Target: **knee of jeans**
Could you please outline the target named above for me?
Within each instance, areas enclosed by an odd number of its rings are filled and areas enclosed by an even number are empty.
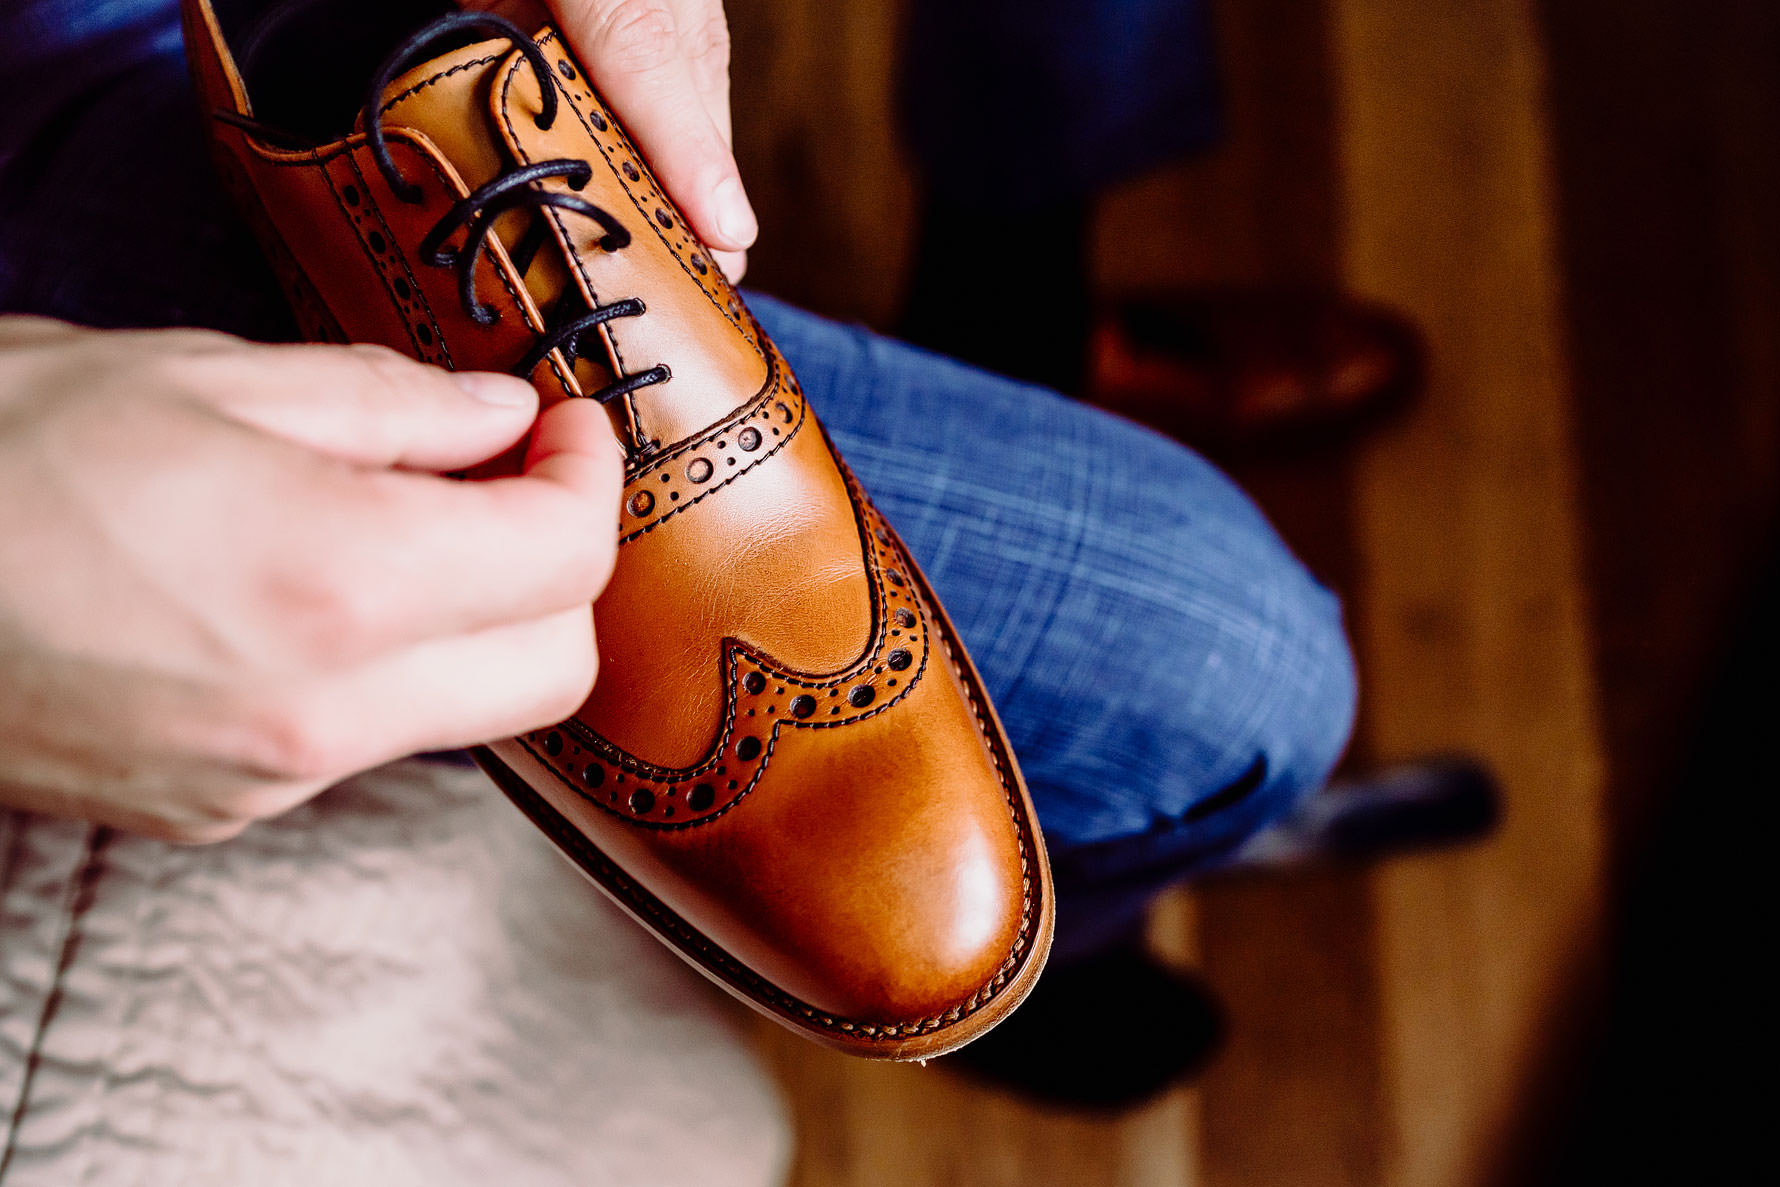
[[[1258,721],[1244,741],[1244,750],[1254,756],[1233,781],[1218,784],[1183,812],[1180,823],[1213,825],[1220,838],[1235,843],[1287,814],[1325,783],[1350,741],[1357,705],[1357,675],[1338,598],[1305,574],[1306,588],[1291,619],[1274,627],[1296,633],[1299,643],[1289,667],[1262,667],[1257,677],[1272,682],[1277,691],[1269,712]]]
[[[1191,500],[1200,513],[1147,525],[1159,545],[1149,554],[1172,557],[1173,572],[1151,575],[1149,581],[1185,590],[1179,598],[1152,598],[1132,607],[1112,647],[1106,686],[1073,702],[1084,716],[1067,762],[1030,771],[1045,831],[1064,847],[1152,835],[1196,850],[1235,844],[1284,814],[1323,783],[1348,744],[1357,694],[1354,664],[1337,597],[1309,575],[1246,497],[1206,466],[1169,495]]]
[[[1154,823],[1158,830],[1194,833],[1196,847],[1216,848],[1237,843],[1285,815],[1324,784],[1350,740],[1357,702],[1356,673],[1338,599],[1288,557],[1293,574],[1275,576],[1292,590],[1268,606],[1253,607],[1251,628],[1259,639],[1274,639],[1275,644],[1254,649],[1250,670],[1237,674],[1237,680],[1258,684],[1260,711],[1214,724],[1227,732],[1214,740],[1222,769],[1208,768],[1196,787],[1183,788],[1184,809]]]

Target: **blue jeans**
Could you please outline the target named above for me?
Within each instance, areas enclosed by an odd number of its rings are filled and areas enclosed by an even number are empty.
[[[838,445],[923,565],[980,667],[1028,778],[1057,873],[1060,957],[1125,937],[1157,890],[1214,862],[1321,783],[1346,744],[1356,687],[1337,602],[1291,555],[1252,503],[1210,464],[1176,443],[1079,404],[754,295],[749,301],[789,358]],[[16,60],[44,28],[76,29],[91,11],[132,12],[145,35],[72,42],[82,70],[36,70],[68,88],[32,128],[11,122],[0,139],[0,311],[41,313],[99,325],[203,324],[263,338],[288,333],[275,290],[220,193],[205,159],[177,45],[164,39],[169,0],[98,6],[91,0],[29,0],[0,16],[0,50]],[[69,37],[37,43],[68,49]]]
[[[1170,440],[1051,392],[1008,380],[754,295],[749,302],[788,357],[835,441],[930,577],[981,670],[1027,777],[1057,875],[1060,956],[1127,934],[1159,888],[1209,866],[1322,783],[1347,741],[1354,711],[1355,677],[1337,600],[1293,558],[1252,502],[1210,463]]]

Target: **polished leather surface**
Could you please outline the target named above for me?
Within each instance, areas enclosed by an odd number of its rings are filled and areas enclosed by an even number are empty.
[[[697,966],[756,1007],[826,1043],[862,1054],[909,1059],[943,1053],[1004,1017],[1033,984],[1050,941],[1049,871],[1023,783],[973,667],[921,574],[833,450],[786,364],[651,175],[554,31],[536,36],[552,63],[562,109],[549,129],[539,129],[540,86],[524,56],[504,40],[465,46],[408,71],[384,92],[384,126],[397,165],[423,189],[419,205],[392,195],[360,133],[312,151],[285,151],[221,120],[210,120],[220,171],[258,231],[311,337],[378,342],[445,367],[505,370],[520,364],[567,285],[592,305],[640,297],[647,313],[606,323],[595,362],[548,356],[530,376],[547,400],[572,397],[663,363],[673,378],[606,405],[628,454],[616,574],[596,607],[602,675],[589,702],[567,723],[490,747],[489,771],[585,872]],[[633,237],[621,250],[602,250],[600,225],[579,215],[546,212],[551,239],[522,276],[507,252],[530,213],[503,215],[482,256],[477,294],[500,318],[486,327],[463,314],[454,270],[426,265],[415,248],[455,201],[513,166],[564,157],[592,163],[595,178],[577,194],[616,215]],[[188,50],[207,110],[252,114],[206,0],[185,0]]]

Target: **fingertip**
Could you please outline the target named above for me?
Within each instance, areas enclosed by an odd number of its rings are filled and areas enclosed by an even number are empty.
[[[622,453],[608,415],[601,405],[591,399],[567,399],[552,405],[539,416],[526,457],[525,472],[582,487],[600,488],[609,486],[615,491],[622,483]]]
[[[758,235],[758,221],[738,176],[729,176],[720,181],[712,192],[712,211],[718,238],[711,243],[712,247],[728,251],[743,251],[753,244]]]
[[[748,263],[748,255],[746,251],[730,251],[712,250],[712,256],[724,275],[732,285],[740,283],[746,274]]]
[[[459,371],[450,373],[451,379],[459,389],[481,404],[509,411],[535,410],[538,398],[536,391],[530,383],[514,376],[490,372]]]

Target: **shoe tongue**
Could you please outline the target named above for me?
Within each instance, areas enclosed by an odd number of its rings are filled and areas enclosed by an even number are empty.
[[[436,145],[470,190],[496,178],[505,167],[505,150],[489,125],[488,91],[493,76],[514,48],[502,38],[468,45],[418,65],[394,79],[383,92],[381,109],[385,127],[401,126],[421,133]],[[361,111],[354,130],[364,131],[365,115]]]
[[[401,130],[427,139],[469,192],[525,164],[567,161],[586,162],[591,172],[578,196],[620,223],[629,236],[617,249],[604,247],[605,223],[592,217],[558,218],[530,203],[517,203],[494,219],[492,233],[508,250],[543,325],[560,326],[593,309],[612,310],[617,299],[634,299],[635,312],[612,317],[580,343],[573,369],[582,391],[595,392],[620,379],[658,370],[658,379],[608,406],[633,445],[672,445],[706,429],[764,391],[777,367],[735,292],[597,96],[554,31],[544,26],[531,40],[556,67],[547,77],[560,105],[558,119],[540,126],[543,102],[539,78],[524,65],[526,54],[504,38],[460,47],[405,72],[386,89],[380,111],[386,133]],[[570,190],[569,182],[560,178],[537,184],[542,189]]]
[[[467,189],[472,190],[497,178],[511,166],[507,150],[491,125],[489,92],[494,76],[518,51],[504,38],[471,44],[432,59],[398,76],[384,91],[381,106],[385,128],[403,127],[422,134],[441,151]],[[540,309],[550,309],[570,282],[565,267],[549,253],[541,253],[525,275],[524,284]],[[495,220],[493,232],[509,250],[516,246],[533,216],[524,211],[510,211]],[[363,131],[365,114],[360,113],[354,131]]]

